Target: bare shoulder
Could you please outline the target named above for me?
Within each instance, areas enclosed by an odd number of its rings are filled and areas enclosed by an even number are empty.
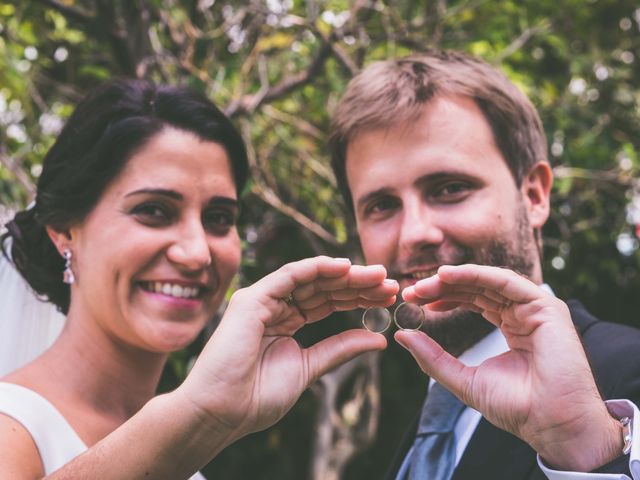
[[[0,478],[9,478],[18,480],[23,479],[41,478],[44,474],[42,463],[38,450],[30,434],[19,422],[12,418],[0,413]]]

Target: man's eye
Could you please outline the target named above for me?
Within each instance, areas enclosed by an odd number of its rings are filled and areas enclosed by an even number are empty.
[[[370,214],[382,213],[387,212],[397,207],[399,203],[396,199],[390,198],[383,198],[373,202],[369,205],[368,205],[365,213]]]
[[[448,183],[436,189],[432,194],[433,197],[443,199],[455,199],[465,194],[469,191],[471,187],[467,183],[459,182],[451,182],[453,183]]]

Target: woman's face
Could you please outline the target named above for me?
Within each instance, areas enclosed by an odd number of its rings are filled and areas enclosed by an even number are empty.
[[[240,243],[236,227],[238,204],[231,166],[225,149],[217,143],[202,140],[190,132],[165,127],[130,159],[121,173],[112,181],[91,213],[78,225],[70,229],[72,264],[76,279],[72,289],[69,318],[84,317],[91,321],[82,323],[128,345],[154,352],[167,352],[182,348],[191,342],[216,312],[240,263]]]

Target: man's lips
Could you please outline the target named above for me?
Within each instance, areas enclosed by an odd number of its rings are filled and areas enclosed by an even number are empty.
[[[416,281],[431,277],[437,273],[439,265],[435,266],[413,269],[410,271],[391,271],[389,276],[394,279],[398,281],[411,281],[416,282]]]

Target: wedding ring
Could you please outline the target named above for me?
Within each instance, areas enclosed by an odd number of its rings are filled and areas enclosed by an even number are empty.
[[[425,319],[425,314],[423,309],[421,306],[408,302],[404,302],[397,306],[393,314],[394,322],[400,330],[411,331],[415,331],[420,329],[424,323]]]
[[[387,309],[379,307],[370,307],[363,312],[362,321],[363,326],[368,330],[375,333],[382,333],[387,330],[391,323],[391,314]]]
[[[282,300],[288,305],[292,305],[294,302],[293,294],[291,291],[289,294],[281,299]]]
[[[404,302],[396,307],[393,313],[393,321],[399,330],[412,331],[419,330],[425,322],[425,314],[423,308],[415,304]],[[362,316],[362,324],[368,330],[375,333],[382,333],[386,331],[391,323],[391,314],[388,309],[379,307],[366,308]]]

